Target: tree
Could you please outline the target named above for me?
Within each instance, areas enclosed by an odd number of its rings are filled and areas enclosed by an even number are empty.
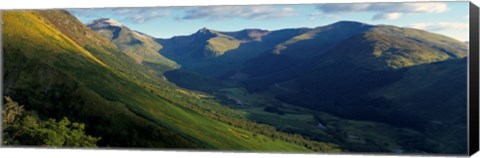
[[[53,147],[96,147],[96,143],[100,138],[93,137],[85,134],[85,124],[82,123],[72,122],[67,118],[65,117],[58,121],[54,119],[41,120],[38,115],[31,111],[27,111],[20,105],[9,97],[5,97],[4,110],[2,111],[3,145],[35,145]]]
[[[4,111],[2,111],[2,123],[3,127],[9,127],[7,126],[13,124],[14,121],[16,117],[21,115],[24,111],[24,110],[23,106],[19,106],[18,103],[11,101],[13,100],[9,97],[5,97],[5,100],[6,104],[4,104],[4,108],[3,106]]]

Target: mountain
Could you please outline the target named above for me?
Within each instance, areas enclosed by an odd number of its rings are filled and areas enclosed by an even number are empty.
[[[242,71],[249,75],[256,76],[257,74],[268,75],[279,72],[276,70],[282,70],[300,65],[306,63],[304,59],[312,58],[308,62],[313,64],[300,67],[300,69],[308,69],[324,63],[339,61],[340,62],[348,62],[357,66],[366,67],[379,70],[386,69],[393,69],[447,60],[452,59],[466,57],[467,46],[461,42],[445,36],[415,29],[384,25],[374,26],[353,22],[338,22],[333,24],[317,28],[288,40],[281,44],[276,46],[273,53],[255,58],[251,60],[252,65],[246,66]],[[269,61],[277,57],[279,61]],[[274,62],[278,64],[271,64]]]
[[[463,134],[466,126],[466,102],[467,46],[463,43],[448,37],[420,30],[400,27],[380,25],[351,36],[308,60],[298,60],[298,55],[291,56],[280,53],[277,58],[284,58],[282,62],[277,61],[271,62],[272,58],[260,58],[259,63],[266,65],[275,65],[268,69],[247,65],[243,71],[254,79],[245,79],[245,86],[253,92],[264,92],[279,91],[275,97],[284,102],[298,106],[325,112],[347,119],[370,121],[384,123],[398,127],[413,129],[425,133],[426,139],[418,142],[436,142],[431,144],[416,145],[415,150],[422,150],[426,152],[436,152],[440,151],[458,153],[466,151],[464,147],[455,148],[465,143],[466,138]],[[287,63],[292,60],[281,69],[277,63]],[[435,147],[427,149],[418,147],[426,145]],[[309,47],[304,45],[304,50],[316,50]],[[444,139],[446,136],[453,139]]]
[[[238,31],[226,32],[218,31],[206,28],[202,28],[192,35],[184,36],[178,36],[167,39],[156,39],[160,43],[165,47],[161,53],[167,57],[181,64],[183,69],[187,69],[212,77],[218,77],[237,68],[242,65],[247,61],[261,54],[269,52],[276,45],[284,41],[307,31],[308,29],[303,28],[295,29],[288,29],[272,31],[257,29],[246,29]]]
[[[173,37],[168,40],[163,40],[159,39],[160,43],[166,46],[166,51],[161,53],[166,56],[180,61],[185,60],[195,59],[202,58],[210,58],[220,56],[226,52],[230,50],[235,49],[240,45],[240,41],[232,37],[223,34],[217,31],[206,28],[202,28],[195,33],[191,35],[187,36],[179,36]],[[174,53],[178,51],[180,53]]]
[[[356,66],[348,63],[337,63],[322,67],[301,75],[291,80],[275,83],[264,91],[278,90],[276,98],[287,103],[329,113],[345,119],[370,121],[384,123],[397,127],[411,129],[422,132],[426,138],[415,140],[418,144],[414,147],[410,146],[403,147],[427,152],[466,153],[465,145],[467,140],[464,134],[466,127],[466,86],[467,62],[466,58],[461,58],[426,64],[417,65],[393,70],[373,70]],[[427,150],[420,146],[433,146]],[[430,144],[421,144],[427,142],[434,143]]]
[[[271,32],[267,30],[257,29],[245,29],[240,31],[227,32],[223,32],[223,34],[227,35],[244,42],[255,41],[261,41],[263,37],[269,34]]]
[[[337,31],[342,33],[335,37],[340,38],[344,35],[342,39],[326,45],[334,45],[319,51],[317,45],[322,45],[322,41],[317,44],[303,44],[301,49],[313,51],[300,51],[292,56],[287,50],[281,51],[276,55],[260,56],[240,71],[251,77],[244,80],[246,87],[252,91],[263,91],[273,85],[286,85],[283,87],[296,92],[279,95],[278,98],[290,103],[324,111],[328,111],[337,115],[359,120],[359,116],[366,116],[361,119],[374,119],[383,117],[375,117],[376,114],[384,114],[388,112],[374,112],[382,108],[376,106],[383,106],[388,107],[391,98],[385,98],[369,95],[374,91],[386,86],[393,84],[407,76],[411,77],[431,73],[427,68],[423,68],[421,73],[412,74],[407,73],[417,69],[413,67],[433,67],[428,65],[440,65],[435,63],[464,59],[467,54],[467,45],[461,42],[445,36],[415,29],[383,25],[371,26],[349,22],[341,22],[324,27],[330,28],[330,32],[320,36],[326,38],[331,33],[334,26],[352,27],[355,33],[348,33]],[[443,66],[451,73],[429,78],[433,82],[450,76],[457,76],[456,80],[463,78],[465,73],[452,73],[461,70],[465,64],[462,60],[449,67]],[[456,85],[455,94],[459,93],[463,85]],[[311,58],[301,60],[300,53]],[[433,91],[434,86],[444,85],[439,83],[427,89]],[[420,85],[411,85],[405,87],[424,87]],[[440,107],[445,107],[445,104],[434,104]],[[365,114],[359,115],[362,110]],[[408,114],[401,114],[405,116],[411,116]]]
[[[88,24],[88,27],[95,31],[104,37],[112,41],[121,51],[125,53],[137,62],[137,63],[159,69],[162,71],[173,69],[178,67],[178,64],[171,60],[161,55],[159,52],[163,47],[163,46],[156,42],[154,38],[145,34],[132,30],[126,27],[120,23],[112,19],[105,18],[95,20]]]
[[[307,94],[316,100],[329,100],[324,97],[336,98],[334,97],[341,97],[349,92],[353,95],[367,93],[375,89],[392,83],[406,75],[411,76],[422,75],[420,74],[403,74],[404,68],[425,65],[450,60],[457,60],[466,57],[467,53],[467,46],[463,43],[448,37],[415,29],[381,25],[373,27],[367,31],[356,34],[342,41],[324,53],[312,58],[312,60],[302,63],[308,63],[290,71],[278,72],[261,80],[274,81],[279,81],[278,78],[282,78],[281,82],[290,82],[296,85],[301,94]],[[456,74],[459,78],[466,77],[461,74]],[[264,81],[257,84],[266,84]],[[289,76],[289,78],[278,76]],[[296,75],[291,73],[296,71]],[[432,82],[437,79],[432,78]],[[358,89],[358,92],[352,89]],[[426,71],[423,73],[430,73]]]
[[[357,22],[349,21],[341,21],[325,26],[317,27],[304,33],[294,37],[282,43],[275,46],[273,53],[278,54],[287,54],[291,56],[306,57],[310,56],[306,53],[316,53],[317,55],[335,45],[340,41],[344,40],[354,35],[369,29],[374,26],[366,24]],[[305,52],[303,49],[309,50]]]
[[[467,45],[459,41],[442,35],[430,33],[422,30],[407,28],[403,28],[392,26],[380,25],[368,31],[348,39],[332,50],[338,58],[344,59],[346,58],[355,65],[359,65],[374,69],[400,68],[405,67],[453,59],[464,58],[467,54]],[[350,45],[350,47],[341,47],[341,45]]]
[[[270,48],[269,52],[248,60],[249,64],[242,68],[241,72],[254,78],[262,76],[269,75],[288,69],[292,69],[300,65],[310,58],[313,58],[327,52],[329,50],[344,40],[352,36],[369,29],[374,26],[361,23],[348,21],[341,21],[330,25],[317,27],[292,37]]]
[[[465,128],[465,93],[467,45],[450,37],[421,30],[387,25],[372,25],[350,21],[341,21],[329,25],[310,28],[287,29],[270,31],[257,29],[248,29],[232,32],[225,32],[203,29],[192,35],[158,40],[165,48],[171,58],[182,65],[181,69],[168,72],[169,81],[189,89],[200,90],[224,99],[227,103],[233,98],[234,102],[232,106],[249,112],[252,119],[287,130],[295,131],[312,138],[335,142],[350,150],[367,150],[372,151],[395,150],[398,146],[409,152],[428,152],[463,153],[467,148],[457,146],[466,142],[462,133]],[[378,129],[365,129],[354,134],[361,135],[372,142],[367,141],[360,145],[351,142],[349,136],[339,136],[336,130],[317,131],[309,126],[290,122],[279,123],[279,119],[289,120],[300,113],[308,113],[319,120],[331,120],[330,117],[320,117],[319,112],[325,112],[342,120],[368,122]],[[205,56],[204,51],[209,40],[219,36],[238,41],[240,45],[215,56]],[[376,133],[389,129],[379,137],[364,133]],[[392,147],[378,148],[378,144],[387,144]],[[386,143],[381,141],[385,138],[393,140]],[[201,74],[201,77],[192,77],[192,74]],[[199,85],[193,84],[196,80],[201,81]],[[385,125],[392,126],[388,128],[379,128]],[[251,106],[241,106],[250,102]],[[345,128],[346,132],[352,132],[349,128]],[[307,108],[306,112],[298,108]],[[333,125],[339,128],[344,125]]]
[[[65,117],[73,121],[84,122],[86,134],[101,138],[96,146],[107,147],[175,148],[190,149],[218,149],[268,151],[340,151],[336,145],[307,140],[300,136],[280,132],[269,126],[255,123],[247,119],[242,112],[224,107],[204,94],[179,88],[159,78],[146,67],[140,64],[107,39],[86,26],[66,11],[60,10],[39,11],[2,11],[2,35],[5,39],[2,48],[5,61],[3,74],[4,84],[4,94],[26,106],[25,108],[38,114],[40,118],[52,118],[59,119]],[[106,19],[109,25],[120,25]]]

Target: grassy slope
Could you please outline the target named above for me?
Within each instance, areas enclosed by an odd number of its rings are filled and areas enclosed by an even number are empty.
[[[110,40],[119,48],[138,63],[143,65],[145,61],[152,64],[162,65],[163,69],[173,69],[179,66],[173,61],[161,55],[159,52],[163,47],[163,46],[156,42],[154,38],[134,31],[127,28],[123,26],[104,26],[100,27],[92,24],[90,27],[101,35]]]
[[[64,32],[71,31],[66,27],[62,28],[60,23],[55,23],[44,18],[41,12],[18,11],[4,12],[4,27],[3,34],[6,40],[4,44],[6,67],[4,73],[8,94],[19,97],[19,101],[28,102],[35,109],[44,114],[51,115],[59,114],[51,110],[60,110],[70,117],[86,122],[91,131],[98,132],[103,138],[103,145],[116,146],[127,146],[193,148],[214,148],[271,151],[307,151],[304,147],[278,140],[274,141],[262,135],[253,136],[253,133],[205,117],[188,108],[187,103],[181,100],[166,100],[165,97],[188,97],[179,93],[171,93],[177,89],[169,85],[163,84],[134,63],[131,59],[118,51],[103,44],[78,46],[72,39],[90,41],[77,34],[65,35]],[[66,20],[75,20],[72,15]],[[56,12],[52,14],[64,14]]]
[[[346,40],[337,47],[333,48],[330,54],[333,54],[338,61],[347,61],[357,66],[364,67],[371,69],[381,70],[386,69],[395,69],[417,65],[430,63],[452,59],[466,57],[467,46],[463,43],[451,38],[441,35],[415,29],[395,27],[396,26],[387,26],[379,25],[363,33],[352,37]],[[342,47],[345,45],[349,45],[351,47]]]
[[[337,100],[346,100],[345,98],[356,102],[345,104],[353,107],[341,107],[334,104],[335,111],[350,112],[354,115],[370,115],[376,117],[372,113],[385,114],[389,111],[406,113],[400,115],[401,120],[396,120],[379,115],[376,119],[391,120],[391,125],[404,124],[401,119],[410,124],[419,124],[425,131],[420,132],[410,129],[396,128],[386,125],[380,120],[370,122],[364,125],[360,123],[353,128],[338,123],[337,128],[344,128],[346,132],[356,133],[390,149],[405,148],[407,152],[432,152],[461,153],[465,150],[464,145],[464,120],[465,108],[459,106],[464,106],[465,97],[463,88],[465,66],[458,59],[466,56],[466,45],[448,37],[419,30],[389,26],[378,26],[368,31],[357,35],[347,40],[329,52],[332,57],[319,56],[317,62],[312,62],[314,69],[301,77],[299,81],[291,81],[302,85],[298,87],[290,86],[281,87],[285,89],[307,91],[303,93],[294,92],[285,96],[298,99],[290,104],[312,101],[308,103],[313,107],[326,107],[329,103],[321,103],[333,97],[341,97]],[[238,106],[239,109],[246,109],[254,120],[284,128],[289,128],[289,123],[279,124],[279,120],[288,121],[289,114],[280,115],[264,112],[262,107]],[[359,94],[367,94],[387,84],[387,88],[378,94],[384,93],[388,103],[392,102],[393,105],[383,104],[381,98],[367,98],[362,95],[359,99]],[[372,72],[370,71],[395,68],[412,67],[405,74],[389,72]],[[309,41],[313,36],[311,31],[305,34],[293,38],[291,44],[300,43],[304,40]],[[427,124],[417,122],[410,120],[409,116],[419,117],[431,122]],[[341,92],[336,94],[320,94],[321,91]],[[381,136],[388,140],[388,145],[383,145]],[[260,72],[259,66],[252,66],[252,70]],[[448,63],[433,63],[447,59]],[[325,67],[335,62],[338,62],[336,66]],[[374,110],[385,108],[386,111],[378,112]],[[378,132],[376,136],[367,133],[369,132]],[[303,125],[304,130],[312,127]],[[297,123],[297,129],[304,123]],[[363,132],[354,128],[363,128]],[[435,112],[432,112],[431,107],[435,107]],[[270,81],[277,77],[269,77]],[[306,96],[319,94],[309,98]],[[435,124],[440,120],[440,126]],[[346,95],[353,92],[358,94]],[[282,49],[283,53],[289,49]],[[367,128],[372,125],[377,127]],[[310,79],[304,79],[306,75]],[[393,129],[388,131],[386,127]],[[275,68],[280,65],[274,64]],[[264,75],[269,73],[261,72]],[[365,144],[363,149],[367,149]]]
[[[139,130],[153,127],[152,130],[161,130],[158,136],[170,136],[171,141],[176,141],[184,147],[189,147],[188,141],[165,129],[156,126],[150,122],[131,113],[125,105],[119,102],[105,99],[100,93],[94,90],[101,90],[108,91],[109,87],[105,87],[105,82],[111,82],[113,87],[119,78],[109,70],[105,64],[95,64],[97,59],[81,53],[87,51],[80,47],[69,38],[44,19],[36,12],[21,11],[17,12],[3,12],[3,34],[6,39],[4,45],[6,63],[5,70],[5,80],[11,84],[6,86],[11,95],[31,104],[31,108],[43,113],[55,115],[54,110],[74,109],[73,115],[78,115],[77,110],[87,114],[79,115],[93,118],[108,116],[110,117],[99,119],[97,124],[84,117],[85,121],[90,123],[89,127],[95,128],[96,134],[103,136],[104,145],[118,146],[105,135],[110,134],[114,137],[121,135],[107,128],[119,130],[137,127]],[[146,144],[137,144],[140,146],[148,144],[152,146],[167,146],[174,145],[159,141],[157,137],[150,140],[138,138]],[[48,92],[52,90],[54,94],[44,93],[42,97],[41,88]],[[55,90],[63,90],[63,94],[58,94]],[[120,136],[118,143],[125,143]],[[135,141],[128,146],[136,146]],[[77,101],[70,104],[66,101]],[[70,97],[66,95],[75,95]],[[74,119],[83,119],[79,117]]]
[[[203,32],[195,34],[189,36],[177,37],[165,40],[162,43],[166,49],[163,53],[166,53],[176,60],[182,63],[182,69],[196,72],[211,77],[231,77],[228,75],[235,75],[234,72],[243,67],[250,60],[262,54],[268,53],[278,44],[295,36],[305,32],[309,29],[283,29],[285,30],[280,30],[269,32],[259,38],[260,35],[253,33],[251,34],[247,34],[248,31],[229,32],[219,32],[212,30],[204,30],[210,32]],[[213,54],[210,52],[222,52],[213,58],[199,58],[198,56],[188,55],[184,54],[193,54],[206,51],[206,54]],[[178,59],[175,55],[184,57]],[[204,33],[200,38],[198,36],[202,35]]]
[[[460,117],[457,115],[466,113],[466,109],[460,108],[455,108],[455,105],[466,105],[466,75],[467,63],[466,58],[462,59],[457,59],[431,64],[416,66],[408,68],[403,78],[398,81],[375,92],[376,95],[382,95],[397,102],[401,102],[404,103],[397,108],[408,109],[413,112],[418,112],[418,115],[441,121],[449,122],[455,117]],[[433,106],[445,108],[443,109],[435,108],[430,110],[436,110],[436,112],[429,111],[428,116],[425,109],[429,109]],[[461,111],[451,111],[446,109],[456,109]],[[424,97],[418,98],[423,95],[426,95]]]
[[[301,90],[300,96],[297,92],[285,94],[282,98],[298,99],[288,103],[299,105],[311,105],[310,108],[323,110],[344,118],[356,120],[366,120],[374,122],[381,122],[399,127],[408,127],[413,132],[403,134],[397,131],[392,131],[389,137],[399,143],[408,152],[425,152],[462,153],[466,151],[465,144],[466,102],[466,59],[462,59],[451,59],[446,61],[403,68],[395,72],[382,72],[368,73],[370,70],[360,69],[352,65],[342,69],[338,65],[318,70],[316,74],[310,74],[310,79],[305,78],[295,83],[304,84],[298,87],[292,86],[292,82],[280,83],[281,88],[289,90]],[[378,132],[370,128],[371,132]],[[357,118],[361,115],[365,118]],[[309,94],[313,97],[308,98]]]
[[[354,66],[359,67],[376,70],[395,69],[417,65],[430,63],[452,59],[465,57],[467,48],[465,44],[449,37],[420,30],[393,26],[388,26],[382,25],[372,26],[351,22],[339,22],[334,24],[316,28],[300,35],[294,37],[287,41],[276,46],[277,50],[273,50],[279,55],[274,56],[260,55],[255,58],[242,70],[253,77],[263,77],[265,81],[274,81],[287,76],[291,76],[292,72],[297,72],[306,71],[305,75],[313,74],[318,68],[330,63],[346,62]],[[304,58],[303,61],[297,61],[293,59]],[[296,66],[299,66],[294,70],[291,68]],[[252,74],[259,74],[263,76],[254,75]]]
[[[328,25],[314,28],[304,33],[294,37],[282,43],[275,46],[273,53],[280,54],[286,54],[294,57],[298,57],[302,58],[309,57],[312,55],[318,55],[326,51],[330,48],[334,46],[340,41],[359,33],[367,30],[373,26],[361,23],[345,21],[342,21]]]
[[[218,92],[219,98],[223,100],[223,104],[246,112],[248,117],[258,122],[272,125],[284,131],[298,133],[310,138],[316,140],[338,144],[343,148],[353,152],[405,152],[409,153],[422,152],[418,148],[423,145],[427,146],[432,144],[425,143],[424,134],[417,131],[405,128],[396,127],[388,124],[370,121],[361,121],[342,118],[326,113],[313,110],[282,102],[273,98],[280,93],[285,93],[283,89],[278,89],[277,93],[277,87],[273,86],[268,92],[256,93],[249,93],[245,90],[240,88],[229,88],[223,89]],[[265,111],[264,108],[271,106],[277,107],[282,114]],[[326,128],[319,128],[317,123],[322,123]],[[415,142],[411,142],[411,138],[418,138]],[[241,104],[235,100],[239,100]]]
[[[467,61],[465,57],[462,59],[456,59],[432,64],[416,66],[408,68],[404,77],[398,81],[375,92],[374,95],[380,95],[385,97],[393,102],[394,109],[408,112],[416,115],[426,120],[430,120],[427,125],[425,132],[427,136],[436,141],[440,142],[440,150],[446,152],[457,152],[462,151],[466,152],[465,144],[467,144],[467,139],[465,134],[466,130],[467,116],[466,100],[467,96]]]
[[[156,40],[165,47],[161,51],[161,53],[168,57],[173,59],[178,62],[184,64],[188,64],[191,62],[198,62],[199,59],[203,60],[224,55],[228,51],[238,48],[240,44],[240,41],[232,37],[225,35],[220,32],[204,28],[191,35],[187,36],[178,36],[168,39],[162,39]]]
[[[214,56],[220,56],[224,54],[225,52],[238,48],[240,44],[240,41],[231,37],[224,35],[220,34],[216,37],[212,38],[207,41],[208,45],[206,47],[207,50],[212,52],[213,54],[214,52]]]

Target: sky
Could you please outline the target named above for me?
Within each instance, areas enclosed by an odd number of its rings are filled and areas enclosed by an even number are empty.
[[[111,18],[134,30],[159,38],[168,38],[180,35],[188,35],[194,33],[203,27],[219,31],[237,31],[248,28],[255,28],[269,30],[275,30],[289,28],[296,28],[305,27],[312,28],[346,20],[351,21],[356,21],[375,25],[380,24],[393,25],[403,27],[411,27],[445,35],[463,41],[468,41],[468,17],[469,13],[468,2],[422,2],[412,3],[405,2],[403,3],[363,3],[325,4],[279,5],[257,5],[235,6],[209,6],[187,7],[119,8],[67,9],[74,15],[85,24],[99,18]]]

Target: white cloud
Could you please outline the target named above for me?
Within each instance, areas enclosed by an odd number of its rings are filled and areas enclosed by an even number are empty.
[[[332,14],[327,14],[320,12],[315,12],[311,13],[308,15],[310,19],[316,19],[316,17],[321,17],[329,19],[340,19],[340,16],[339,16]]]
[[[135,23],[142,23],[155,19],[170,16],[170,14],[168,10],[164,8],[111,8],[107,9],[69,9],[69,11],[73,14],[77,16],[80,16],[92,18],[101,18],[97,16],[112,16],[110,15],[117,16],[114,18],[120,18],[116,20],[118,20],[126,22]]]
[[[91,8],[87,8],[85,9],[67,9],[70,13],[76,16],[89,17],[97,17],[97,14],[94,13],[98,10]]]
[[[403,14],[399,13],[378,13],[380,14],[376,14],[372,19],[373,20],[380,20],[384,19],[391,20],[397,19]]]
[[[142,23],[155,19],[170,16],[169,12],[163,9],[153,8],[134,8],[132,9],[115,9],[114,12],[117,16],[121,16],[125,17],[121,20],[128,21],[134,23]]]
[[[402,14],[421,13],[437,13],[444,12],[448,9],[446,3],[440,2],[418,2],[414,3],[361,3],[339,4],[322,4],[317,6],[318,10],[324,13],[330,14],[347,13],[370,12],[374,13],[376,14],[371,19],[376,20],[386,19],[391,20],[399,18]]]
[[[207,7],[193,7],[185,9],[185,15],[177,19],[189,20],[190,19],[200,19],[217,20],[221,20],[229,18],[257,19],[267,19],[287,17],[296,15],[295,9],[287,7],[283,8],[277,8],[266,6],[211,6]]]
[[[437,23],[418,23],[406,26],[409,27],[414,28],[431,31],[435,31],[450,30],[468,30],[469,28],[469,27],[468,23],[462,23],[444,22],[441,22]]]

